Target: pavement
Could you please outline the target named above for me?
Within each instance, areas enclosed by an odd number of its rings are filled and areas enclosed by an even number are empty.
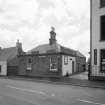
[[[88,71],[84,72],[70,76],[70,78],[75,79],[84,80],[88,80],[88,72],[86,72]]]
[[[63,78],[34,78],[20,77],[18,76],[14,77],[12,76],[8,77],[4,77],[2,78],[12,79],[23,80],[27,81],[40,82],[48,83],[52,84],[65,85],[70,85],[84,87],[94,88],[98,88],[105,89],[105,81],[89,81],[88,78],[88,73],[86,72],[82,72],[84,73],[77,74],[73,76],[70,76],[68,79],[67,77]]]

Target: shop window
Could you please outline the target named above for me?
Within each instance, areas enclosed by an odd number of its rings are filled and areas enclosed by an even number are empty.
[[[97,65],[97,49],[94,49],[94,65]]]
[[[64,64],[67,65],[68,63],[68,56],[64,56]]]
[[[51,57],[50,60],[50,71],[57,71],[57,58],[55,57]]]
[[[105,41],[105,15],[104,15],[100,17],[100,32],[101,30],[100,35],[100,39],[101,41]]]
[[[30,70],[31,72],[32,68],[32,58],[31,57],[27,59],[27,70]]]
[[[105,7],[105,0],[100,0],[100,5],[101,9],[103,7]]]
[[[100,67],[102,72],[105,72],[105,49],[102,49],[101,51],[100,49],[100,53],[101,57],[99,58],[101,58],[100,63]]]

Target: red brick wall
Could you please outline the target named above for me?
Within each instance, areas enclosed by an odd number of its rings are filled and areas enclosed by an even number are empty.
[[[36,76],[61,76],[62,66],[61,55],[59,54],[60,55],[56,54],[58,55],[54,54],[56,55],[46,55],[40,56],[32,55],[28,56],[30,55],[20,56],[19,57],[19,74],[17,75],[21,75]],[[57,62],[58,71],[57,72],[51,71],[50,70],[50,57],[57,57],[58,63]],[[27,66],[27,59],[28,57],[32,57],[32,71],[30,71],[26,70]]]

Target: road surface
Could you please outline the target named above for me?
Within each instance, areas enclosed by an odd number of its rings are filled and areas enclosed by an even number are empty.
[[[92,88],[82,87],[67,85],[56,85],[49,83],[33,82],[29,81],[19,80],[8,79],[0,78],[0,105],[105,105],[105,90],[103,89],[98,89]]]

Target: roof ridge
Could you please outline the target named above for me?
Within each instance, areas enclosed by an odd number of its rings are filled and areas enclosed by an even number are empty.
[[[8,47],[6,48],[2,48],[1,50],[9,49],[13,48],[17,48],[15,47]]]
[[[17,52],[16,47],[8,47],[10,48],[5,48],[0,51],[0,60],[8,60],[8,58],[13,58],[11,57],[17,55]]]

